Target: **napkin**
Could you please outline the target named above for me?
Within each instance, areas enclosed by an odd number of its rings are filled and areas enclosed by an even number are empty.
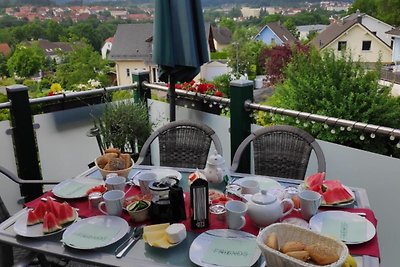
[[[227,238],[219,237],[215,237],[212,241],[210,245],[207,249],[203,257],[202,262],[214,265],[221,266],[241,267],[242,266],[251,266],[257,246],[255,239],[238,239],[234,240]]]
[[[346,242],[361,242],[365,241],[367,234],[367,224],[366,220],[347,221],[336,218],[329,217],[323,219],[322,224],[321,233],[338,238],[339,239]]]
[[[165,230],[167,229],[170,224],[169,223],[165,223],[163,224],[158,224],[149,226],[145,226],[143,232],[143,240],[153,247],[157,247],[166,249],[174,245],[170,243],[169,243],[167,239],[167,235]]]
[[[93,184],[85,184],[75,181],[72,180],[72,181],[66,184],[61,188],[60,188],[56,191],[59,192],[61,195],[69,197],[78,196],[84,196],[88,190],[94,186]]]
[[[104,227],[103,225],[86,224],[82,224],[76,231],[65,237],[62,241],[63,242],[71,246],[81,248],[92,248],[101,247],[108,244],[113,238],[113,237],[117,235],[120,230],[119,228]]]

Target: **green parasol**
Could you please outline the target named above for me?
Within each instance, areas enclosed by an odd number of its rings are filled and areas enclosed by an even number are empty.
[[[153,48],[153,62],[159,65],[159,79],[164,82],[169,82],[169,89],[168,93],[170,104],[170,121],[176,120],[175,109],[175,97],[176,99],[175,86],[176,82],[190,82],[200,71],[200,66],[209,61],[207,41],[205,31],[204,21],[202,11],[201,0],[155,0],[155,14],[154,25]]]

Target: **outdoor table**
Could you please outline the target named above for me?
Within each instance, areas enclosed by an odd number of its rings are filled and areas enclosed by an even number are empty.
[[[34,251],[66,259],[72,259],[80,262],[103,266],[197,266],[189,260],[189,250],[191,243],[199,234],[188,229],[187,237],[180,245],[167,249],[150,247],[141,240],[135,244],[125,256],[119,259],[115,257],[114,251],[126,238],[126,237],[111,245],[99,249],[91,250],[80,250],[67,247],[60,242],[63,233],[37,238],[29,238],[17,236],[13,230],[13,226],[19,216],[25,212],[25,208],[5,221],[0,226],[0,243],[15,246],[19,246]],[[361,188],[351,188],[355,194],[356,200],[356,207],[361,208],[369,208],[370,206],[366,190]],[[355,256],[359,267],[375,267],[379,266],[379,258],[365,255],[361,256]],[[181,185],[186,192],[188,190],[187,179],[188,175],[195,170],[191,169],[174,168],[182,174],[182,180]],[[303,181],[269,177],[275,179],[285,187],[290,186],[296,186]],[[99,171],[94,167],[76,177],[88,176],[102,179]],[[161,168],[153,166],[135,166],[130,173],[129,178],[139,170],[143,170],[155,168]],[[262,256],[254,266],[263,266],[264,261]],[[250,174],[238,174],[231,174],[232,177],[239,178]],[[1,262],[6,259],[0,259],[0,266],[6,266]],[[88,201],[86,199],[81,201]]]

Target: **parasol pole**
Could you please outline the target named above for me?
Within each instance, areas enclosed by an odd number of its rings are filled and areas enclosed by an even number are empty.
[[[168,94],[170,105],[170,122],[175,121],[176,119],[176,95],[175,86],[176,82],[174,78],[173,79],[171,75],[169,77],[169,82],[170,86],[169,87]]]

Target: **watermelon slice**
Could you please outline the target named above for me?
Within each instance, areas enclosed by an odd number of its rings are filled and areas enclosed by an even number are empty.
[[[39,221],[39,222],[43,222],[47,209],[47,205],[43,202],[40,202],[36,208],[35,208],[34,212]]]
[[[323,197],[324,201],[324,203],[330,205],[334,205],[347,202],[353,200],[353,196],[343,187],[342,183],[338,180],[326,180],[328,181],[324,181],[323,185],[321,187],[321,193]]]
[[[44,232],[46,234],[51,233],[59,230],[63,228],[60,226],[56,217],[52,212],[47,212],[44,218],[43,225],[43,234]]]
[[[55,215],[56,219],[59,215],[59,209],[61,205],[62,204],[48,197],[46,203],[46,210],[49,212],[51,212]]]
[[[311,190],[319,192],[320,188],[324,181],[326,173],[324,172],[320,172],[322,173],[316,173],[307,177],[305,180],[306,189],[307,188]]]
[[[71,222],[73,222],[75,219],[76,214],[75,213],[73,208],[66,202],[65,202],[60,205],[59,212],[58,220],[59,224],[65,224]]]
[[[35,210],[29,210],[28,213],[27,220],[27,224],[28,226],[37,224],[41,222],[34,211]]]

